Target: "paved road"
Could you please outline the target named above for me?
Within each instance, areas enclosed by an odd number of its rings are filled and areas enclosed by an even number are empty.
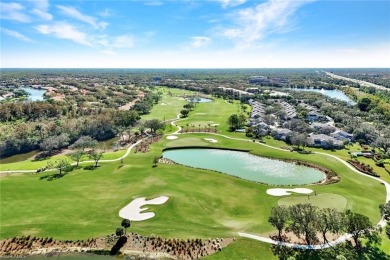
[[[337,75],[329,72],[324,71],[324,73],[331,77],[344,80],[349,81],[356,83],[360,83],[358,84],[368,87],[373,87],[382,90],[390,91],[390,88],[383,87],[383,86],[368,82],[360,80],[350,78],[342,76]]]

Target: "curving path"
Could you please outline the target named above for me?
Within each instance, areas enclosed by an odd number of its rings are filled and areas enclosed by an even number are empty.
[[[126,153],[120,157],[115,159],[103,160],[98,161],[101,163],[108,162],[113,162],[118,161],[127,157],[130,153],[133,148],[141,142],[145,140],[151,136],[148,136],[144,138],[131,145],[127,148]],[[0,174],[7,173],[36,173],[36,170],[7,170],[3,171],[0,171]],[[90,163],[94,163],[96,162],[92,160],[88,160],[86,161],[80,161],[79,164]],[[54,171],[58,170],[56,169],[49,169],[44,172]],[[70,165],[76,165],[77,163],[75,162]]]
[[[238,232],[239,236],[257,240],[263,242],[272,244],[285,246],[293,248],[306,249],[312,249],[316,250],[321,249],[328,248],[343,242],[351,238],[353,236],[347,233],[342,235],[337,239],[326,244],[312,245],[302,245],[290,243],[281,242],[270,238],[242,232]],[[348,167],[348,168],[357,173],[364,176],[375,180],[381,183],[385,186],[386,190],[386,197],[385,204],[390,200],[390,184],[385,181],[375,177],[366,174],[361,172],[343,160],[336,156],[325,153],[319,152],[314,152],[312,153],[328,156],[337,160]],[[232,137],[220,134],[214,133],[209,133],[205,132],[200,134],[208,134],[220,136],[228,139],[241,141],[254,142],[251,140],[245,139]],[[262,143],[255,143],[261,145],[277,150],[285,152],[291,152],[281,148],[275,147]],[[378,227],[384,227],[387,222],[383,217],[377,224]],[[180,134],[180,129],[174,133],[176,134]],[[185,134],[193,134],[191,133],[182,133]]]
[[[314,245],[302,245],[290,243],[281,242],[270,238],[247,233],[238,232],[239,236],[257,240],[263,242],[272,244],[285,246],[293,248],[306,249],[312,249],[316,250],[321,249],[328,248],[343,242],[352,237],[352,235],[347,233],[341,236],[336,240],[330,242],[326,244]],[[385,181],[369,175],[363,173],[359,171],[349,164],[336,156],[325,153],[319,152],[314,152],[314,153],[323,155],[331,157],[337,160],[347,166],[348,168],[357,173],[375,180],[381,183],[385,186],[386,190],[386,204],[390,199],[390,184]],[[100,160],[100,162],[113,162],[118,161],[125,158],[129,155],[131,151],[136,145],[150,137],[149,135],[128,147],[126,153],[122,156],[118,158],[109,160]],[[201,134],[207,134],[219,136],[229,139],[234,140],[249,142],[254,142],[251,140],[245,139],[232,137],[222,134],[202,132]],[[181,127],[175,124],[178,121],[184,120],[188,118],[180,119],[180,115],[178,115],[176,120],[171,121],[172,126],[178,127],[178,130],[168,135],[187,134],[194,134],[192,133],[180,133]],[[0,171],[0,173],[29,173],[36,172],[36,170],[15,170],[11,171]],[[265,146],[274,149],[285,152],[291,152],[284,149],[275,147],[262,143],[256,143],[256,144]],[[382,219],[378,222],[377,226],[384,227],[386,224],[386,220]],[[92,163],[95,161],[84,161],[80,163]],[[51,171],[56,169],[51,169]],[[77,163],[73,163],[73,165]]]

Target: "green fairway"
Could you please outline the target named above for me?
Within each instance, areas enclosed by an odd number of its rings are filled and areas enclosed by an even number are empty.
[[[315,195],[312,194],[308,195],[291,195],[287,197],[283,198],[278,201],[278,205],[284,205],[289,206],[297,204],[302,204],[309,203],[320,208],[334,208],[339,211],[343,211],[347,209],[348,202],[346,198],[337,194],[328,193],[319,194]]]
[[[144,235],[152,235],[170,238],[195,238],[238,237],[237,232],[245,232],[267,236],[276,230],[267,222],[271,208],[281,203],[285,205],[308,202],[307,195],[294,194],[284,198],[271,196],[265,193],[271,186],[243,180],[221,173],[182,166],[159,163],[157,167],[152,167],[154,158],[161,156],[163,148],[171,147],[198,146],[247,150],[256,155],[281,159],[286,158],[300,160],[316,164],[334,171],[341,177],[340,183],[328,185],[313,185],[305,186],[317,192],[317,196],[311,195],[310,202],[320,207],[334,207],[340,210],[349,209],[368,216],[374,224],[380,220],[378,205],[385,202],[385,187],[378,182],[354,172],[337,160],[328,156],[319,154],[302,154],[282,151],[253,142],[241,133],[228,133],[227,117],[232,113],[237,113],[240,108],[237,103],[231,104],[217,98],[212,103],[200,103],[190,114],[188,119],[177,122],[177,125],[218,123],[218,132],[241,140],[234,140],[219,135],[203,133],[178,134],[176,140],[167,140],[165,135],[160,142],[152,144],[148,153],[132,153],[124,159],[124,166],[119,162],[101,163],[101,166],[93,170],[78,169],[61,178],[52,181],[40,180],[40,177],[51,173],[3,175],[0,179],[0,239],[28,234],[41,237],[50,236],[59,239],[70,239],[74,240],[102,236],[113,233],[120,224],[119,210],[138,197],[154,198],[163,195],[168,196],[169,200],[164,205],[148,205],[149,211],[157,213],[154,218],[139,222],[132,222],[131,231]],[[209,259],[274,259],[269,244],[242,238],[239,239],[221,252],[209,257]],[[142,118],[175,117],[186,102],[164,92],[162,103],[171,102],[175,105],[163,111],[167,106],[155,106],[151,114]],[[27,160],[19,163],[1,165],[1,169],[36,169],[39,162],[44,166],[48,163],[44,161],[32,162]],[[282,142],[265,138],[265,143],[277,147],[287,146]],[[105,154],[103,159],[119,158],[125,151]],[[206,142],[205,138],[216,139],[216,143]]]
[[[36,170],[43,167],[47,166],[47,165],[49,161],[53,162],[57,160],[65,159],[72,163],[76,162],[72,160],[69,156],[65,155],[56,155],[45,159],[40,160],[28,159],[20,162],[6,163],[1,163],[1,160],[0,163],[0,170],[4,171],[13,170]],[[110,160],[119,158],[125,154],[126,150],[124,148],[123,150],[119,150],[114,152],[104,152],[102,160]],[[84,155],[81,160],[80,163],[81,165],[83,161],[90,161],[91,159],[86,155]]]

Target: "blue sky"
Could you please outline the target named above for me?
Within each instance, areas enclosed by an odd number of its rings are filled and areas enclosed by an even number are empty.
[[[89,0],[85,1],[33,0],[2,0],[0,3],[1,67],[88,68],[102,67],[115,68],[241,68],[316,67],[390,67],[390,1],[363,0],[270,0],[266,1],[244,0],[162,0],[158,1],[150,0],[141,1],[123,0],[99,1]]]

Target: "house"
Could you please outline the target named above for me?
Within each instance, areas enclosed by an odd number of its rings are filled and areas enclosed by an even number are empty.
[[[279,129],[275,129],[274,132],[273,137],[276,139],[285,141],[287,139],[287,135],[292,132],[291,131],[291,130],[284,128],[277,128]]]
[[[4,99],[8,98],[12,98],[16,95],[14,93],[10,92],[8,93],[7,93],[2,96]]]
[[[338,140],[328,135],[322,134],[311,134],[309,138],[308,139],[308,146],[317,147],[328,148],[332,148],[341,149],[344,145],[343,141]]]
[[[350,134],[344,131],[340,130],[336,130],[336,131],[330,134],[330,136],[331,136],[336,139],[341,141],[345,141],[348,140],[349,142],[353,141],[354,137],[353,134]]]

